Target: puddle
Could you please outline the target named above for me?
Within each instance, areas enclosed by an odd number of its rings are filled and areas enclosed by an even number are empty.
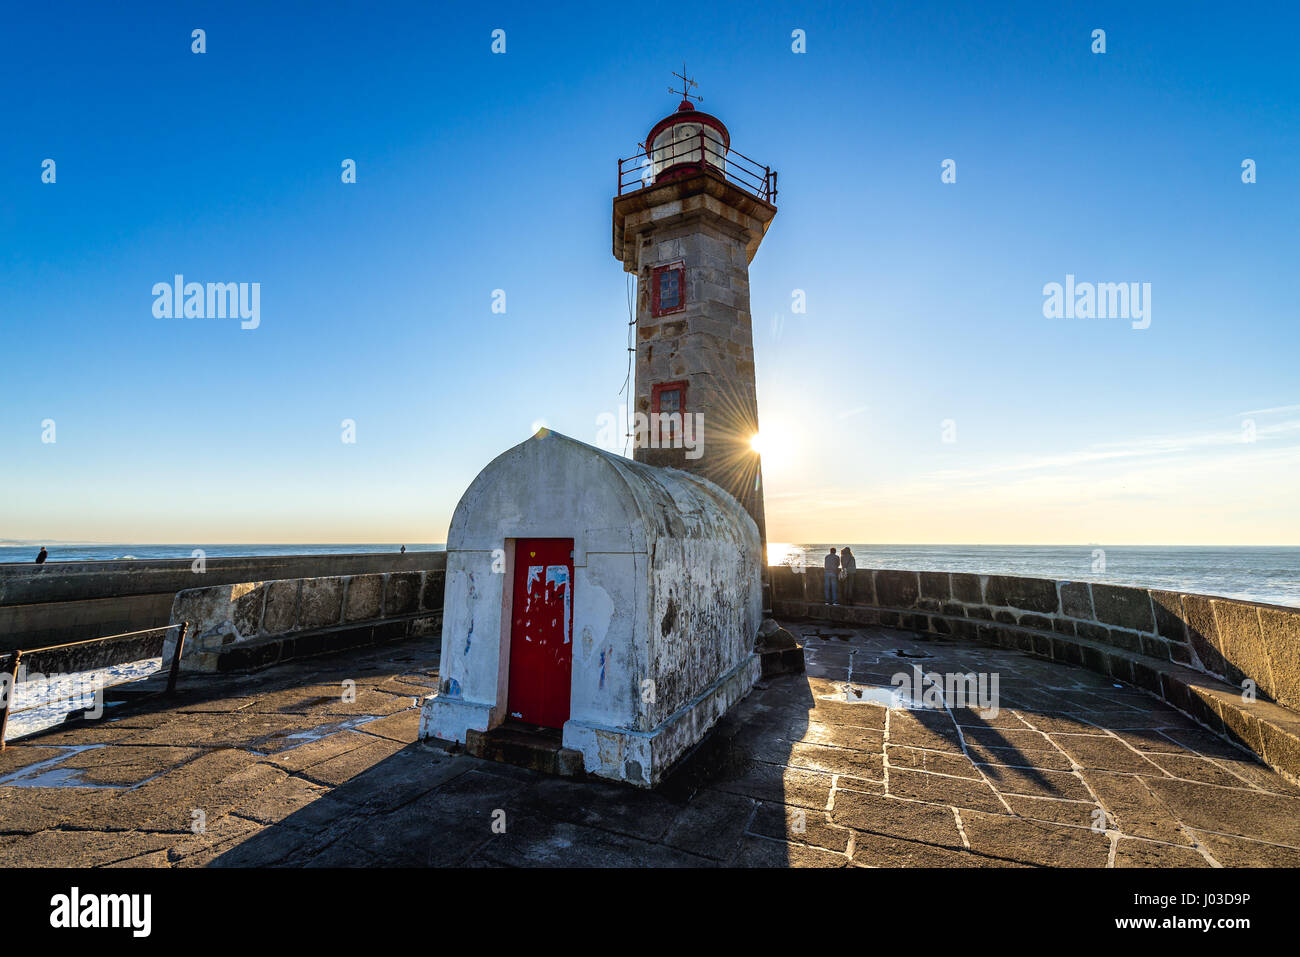
[[[271,752],[249,749],[253,753],[265,756],[271,754],[280,754],[306,744],[346,730],[351,730],[377,720],[385,716],[377,715],[360,715],[320,725],[307,730],[290,733],[277,733],[262,740],[290,740],[294,743],[278,751]]]
[[[64,753],[18,770],[0,779],[0,786],[25,787],[65,787],[122,790],[126,786],[95,784],[80,779],[87,769],[75,768],[61,768],[56,766],[75,754],[108,746],[103,744],[67,746],[57,748]]]
[[[919,651],[913,652],[906,651],[902,649],[896,649],[894,653],[897,657],[912,659],[932,659],[934,656],[928,653]]]
[[[301,739],[305,742],[319,739],[341,731],[352,729],[377,720],[378,716],[368,715],[363,715],[347,718],[336,722],[328,723],[306,731],[292,733],[286,736],[292,739]]]
[[[926,710],[926,706],[893,685],[871,685],[855,683],[840,683],[838,692],[818,696],[819,700],[853,704],[872,704],[898,710]]]

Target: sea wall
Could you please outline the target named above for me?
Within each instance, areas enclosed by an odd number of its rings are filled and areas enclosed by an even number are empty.
[[[183,671],[251,670],[294,658],[367,645],[440,630],[445,580],[444,568],[428,570],[234,583],[184,590],[176,594],[169,614],[170,624],[189,623],[182,659]],[[174,652],[174,636],[169,635],[163,651],[165,660]]]
[[[444,552],[344,554],[207,558],[198,572],[192,559],[55,562],[43,564],[0,564],[0,651],[66,642],[166,625],[176,593],[196,586],[372,573],[439,570],[446,566]]]
[[[1099,583],[946,572],[858,569],[853,579],[853,604],[827,605],[823,602],[824,569],[772,566],[774,612],[780,617],[807,617],[834,622],[877,625],[994,644],[1085,667],[1146,689],[1218,732],[1255,751],[1271,765],[1294,777],[1300,768],[1300,609],[1217,597]]]

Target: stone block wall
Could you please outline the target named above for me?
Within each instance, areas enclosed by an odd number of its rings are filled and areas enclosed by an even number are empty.
[[[686,381],[685,409],[688,416],[701,415],[701,430],[694,435],[693,450],[636,446],[633,458],[650,465],[678,468],[704,476],[732,494],[751,515],[765,540],[762,487],[756,480],[757,459],[748,443],[759,430],[748,269],[754,250],[775,210],[754,208],[754,199],[733,186],[723,186],[717,196],[707,194],[707,176],[690,186],[680,181],[667,189],[650,191],[642,197],[651,207],[648,221],[635,216],[622,220],[632,242],[623,253],[625,268],[638,276],[635,378],[635,412],[651,414],[654,385]],[[683,310],[656,317],[651,306],[654,269],[681,262],[684,269]],[[616,232],[621,217],[615,209]]]
[[[275,581],[370,573],[426,572],[445,568],[446,554],[437,550],[408,552],[281,556],[209,557],[200,572],[191,559],[158,559],[0,564],[0,651],[21,648],[27,649],[165,626],[176,594],[199,583],[210,585]]]
[[[1079,650],[1063,654],[1085,665],[1084,656],[1097,657],[1092,645],[1194,668],[1240,688],[1246,679],[1254,681],[1258,696],[1300,712],[1300,609],[1208,596],[1084,581],[1064,581],[996,575],[859,568],[853,583],[854,605],[875,610],[874,624],[991,642],[1050,654],[1052,635],[1084,641],[1059,643]],[[823,601],[823,568],[771,567],[777,614],[794,603]],[[856,608],[844,605],[827,609],[828,620],[857,621]]]
[[[445,569],[437,569],[222,584],[178,592],[172,604],[170,623],[190,622],[182,662],[184,671],[227,671],[235,661],[238,667],[253,667],[292,657],[414,634],[428,634],[440,630]],[[164,649],[164,661],[173,653],[174,639],[170,637]]]

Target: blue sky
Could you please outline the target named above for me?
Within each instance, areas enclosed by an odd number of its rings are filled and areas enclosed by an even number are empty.
[[[1179,4],[940,5],[697,4],[670,16],[629,5],[181,3],[128,9],[57,3],[6,10],[0,29],[5,135],[0,151],[0,303],[5,381],[0,417],[0,538],[172,542],[442,541],[455,502],[480,467],[539,423],[594,442],[600,414],[617,411],[626,368],[627,279],[609,249],[615,166],[677,102],[666,90],[683,60],[740,151],[780,170],[779,213],[750,271],[770,537],[793,541],[1300,544],[1300,347],[1295,287],[1300,131],[1294,7]],[[1123,319],[1044,319],[1042,287],[1071,273],[1083,281],[1152,283],[1151,327],[1136,331]],[[151,287],[179,273],[196,282],[261,282],[261,323],[154,318]],[[1258,183],[1241,183],[1242,159],[1256,160]],[[357,183],[339,182],[343,159],[357,161]],[[191,53],[192,29],[206,30],[207,53]],[[791,30],[806,30],[807,53],[791,52]],[[506,54],[490,52],[494,28],[506,30]],[[794,289],[806,293],[807,314],[790,313]],[[1106,53],[1091,53],[1093,29],[1106,30]],[[43,159],[56,160],[56,183],[41,183]],[[506,314],[492,313],[492,290],[506,290]],[[356,421],[356,443],[340,441],[342,420]],[[957,183],[939,181],[947,158],[957,162]]]

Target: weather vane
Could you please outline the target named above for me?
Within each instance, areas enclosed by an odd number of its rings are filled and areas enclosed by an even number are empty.
[[[693,98],[698,103],[702,102],[702,96],[690,92],[692,88],[699,87],[695,80],[686,76],[686,67],[684,62],[682,73],[673,72],[673,75],[681,80],[683,84],[683,90],[679,91],[670,86],[669,89],[670,94],[681,95],[684,101],[688,101]]]

